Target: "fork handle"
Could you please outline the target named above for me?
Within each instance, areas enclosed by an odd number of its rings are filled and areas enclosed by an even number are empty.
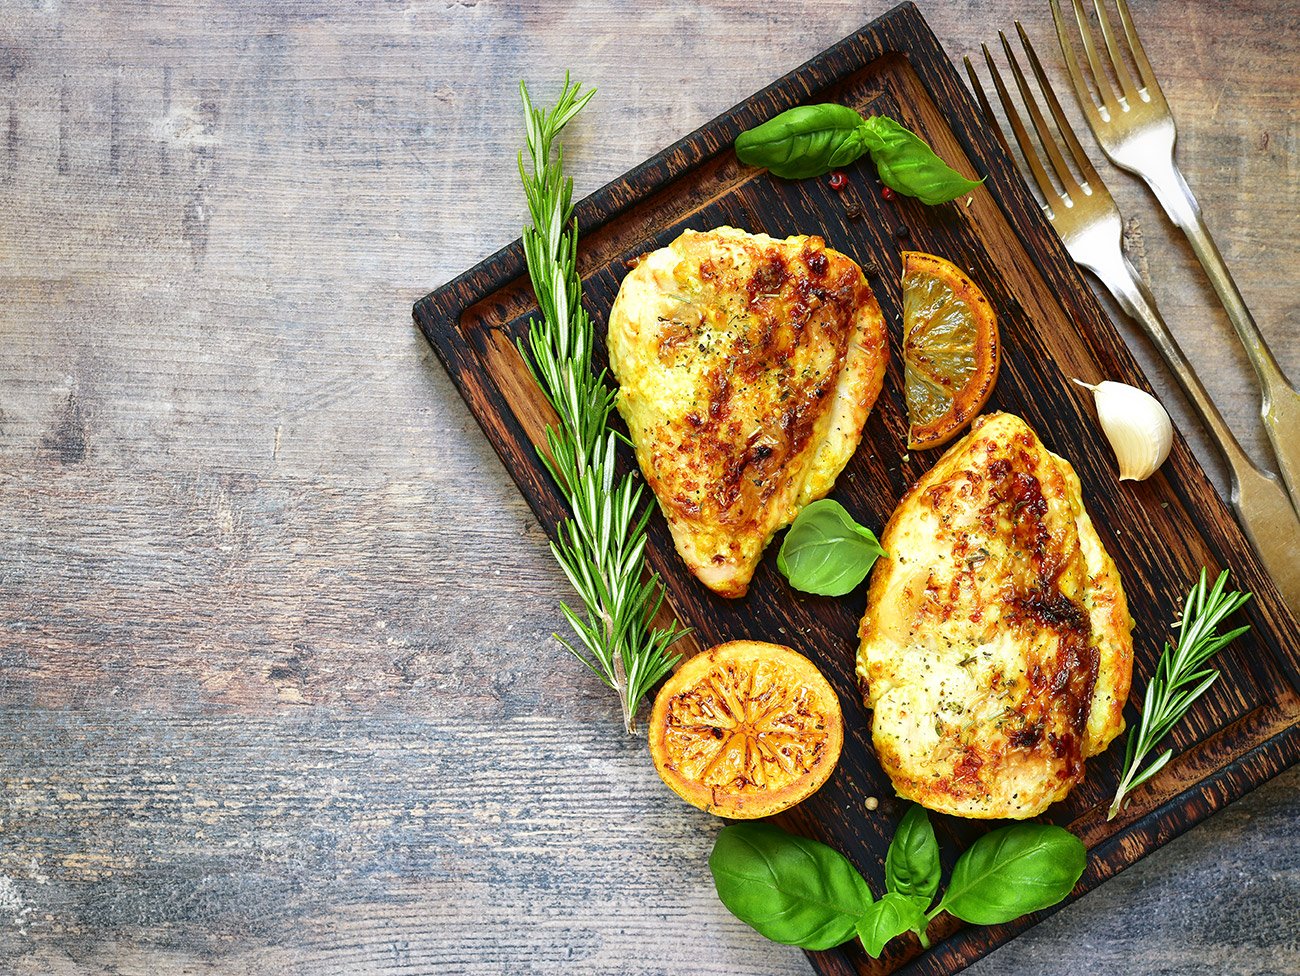
[[[1300,616],[1300,520],[1281,482],[1271,473],[1259,468],[1244,452],[1161,317],[1149,289],[1118,247],[1082,263],[1096,274],[1124,310],[1139,323],[1162,356],[1228,464],[1231,475],[1231,502],[1246,533],[1291,611]]]
[[[1167,160],[1162,158],[1158,167],[1152,165],[1143,175],[1159,202],[1170,218],[1186,235],[1221,302],[1257,374],[1262,390],[1261,414],[1265,428],[1294,505],[1300,510],[1300,394],[1285,376],[1259,330],[1219,252],[1204,221],[1198,203],[1170,153]]]

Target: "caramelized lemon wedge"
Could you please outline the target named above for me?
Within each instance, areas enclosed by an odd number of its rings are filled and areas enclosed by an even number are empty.
[[[650,724],[650,749],[658,772],[668,786],[689,803],[708,812],[734,819],[760,818],[780,812],[807,798],[826,782],[838,761],[843,743],[843,718],[834,690],[809,659],[786,647],[757,641],[736,641],[715,646],[686,662],[664,685],[655,701]]]
[[[933,448],[948,442],[979,413],[990,397],[999,369],[1000,349],[996,317],[987,299],[965,273],[944,258],[918,252],[904,252],[903,275],[905,393],[909,420],[909,449]]]

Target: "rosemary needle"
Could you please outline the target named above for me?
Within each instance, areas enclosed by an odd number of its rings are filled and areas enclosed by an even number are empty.
[[[592,368],[594,329],[582,302],[581,280],[577,270],[577,226],[573,219],[572,180],[564,178],[562,146],[552,155],[553,140],[595,93],[570,82],[566,72],[564,89],[551,112],[534,108],[521,81],[531,175],[526,170],[522,151],[518,161],[532,221],[522,238],[528,270],[538,302],[541,319],[530,320],[526,343],[519,339],[518,348],[539,387],[561,420],[546,430],[548,452],[538,451],[574,514],[560,525],[551,551],[585,605],[585,618],[563,603],[561,608],[577,637],[578,646],[555,635],[558,640],[617,693],[628,733],[636,733],[636,710],[642,698],[674,665],[666,650],[683,633],[674,622],[666,631],[650,624],[664,600],[658,574],[647,575],[644,556],[649,508],[642,505],[642,487],[629,474],[617,479],[615,469],[617,436],[607,423],[617,395]]]
[[[1243,626],[1221,635],[1215,633],[1218,624],[1250,599],[1251,593],[1224,592],[1228,571],[1222,571],[1208,594],[1206,571],[1202,569],[1199,581],[1189,594],[1181,621],[1174,625],[1181,630],[1176,647],[1166,644],[1154,674],[1148,686],[1138,726],[1128,734],[1123,774],[1108,813],[1108,820],[1117,816],[1127,793],[1150,778],[1167,764],[1172,756],[1172,750],[1167,750],[1143,770],[1139,771],[1146,758],[1169,731],[1187,712],[1191,706],[1217,679],[1218,671],[1204,666],[1208,660],[1229,643],[1249,630],[1249,626]]]

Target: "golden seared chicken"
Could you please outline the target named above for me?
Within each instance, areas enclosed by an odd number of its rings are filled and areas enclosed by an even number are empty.
[[[1132,668],[1132,623],[1117,571],[1083,507],[1080,482],[1068,462],[1048,451],[1027,423],[1007,413],[978,418],[972,430],[908,491],[887,523],[881,542],[889,557],[881,557],[873,571],[858,657],[877,755],[899,794],[938,811],[975,818],[1028,818],[1039,814],[1083,779],[1085,758],[1101,752],[1124,727],[1122,710],[1129,691]]]
[[[608,346],[611,368],[620,385],[618,407],[628,427],[643,474],[659,500],[678,549],[693,573],[707,586],[726,597],[743,596],[767,542],[807,504],[825,495],[859,443],[865,420],[880,391],[889,352],[881,313],[858,265],[811,235],[778,240],[725,227],[708,232],[686,231],[670,245],[645,256],[625,278],[609,317]]]

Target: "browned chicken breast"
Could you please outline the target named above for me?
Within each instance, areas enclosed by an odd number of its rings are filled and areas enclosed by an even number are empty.
[[[1039,814],[1083,779],[1085,758],[1101,752],[1124,727],[1122,709],[1130,688],[1132,665],[1131,619],[1116,567],[1104,549],[1083,506],[1079,481],[1069,463],[1048,451],[1027,424],[1008,413],[978,418],[972,430],[908,491],[887,523],[881,542],[886,552],[873,571],[858,657],[877,755],[900,795],[938,811],[974,818],[1028,818]]]
[[[816,237],[794,236],[781,241],[727,227],[704,233],[686,231],[670,245],[648,255],[625,277],[609,317],[608,346],[611,368],[620,385],[618,407],[628,427],[643,474],[659,500],[678,549],[693,573],[707,586],[726,597],[743,596],[767,542],[807,504],[825,495],[859,443],[865,420],[880,391],[888,354],[882,314],[857,264]]]

